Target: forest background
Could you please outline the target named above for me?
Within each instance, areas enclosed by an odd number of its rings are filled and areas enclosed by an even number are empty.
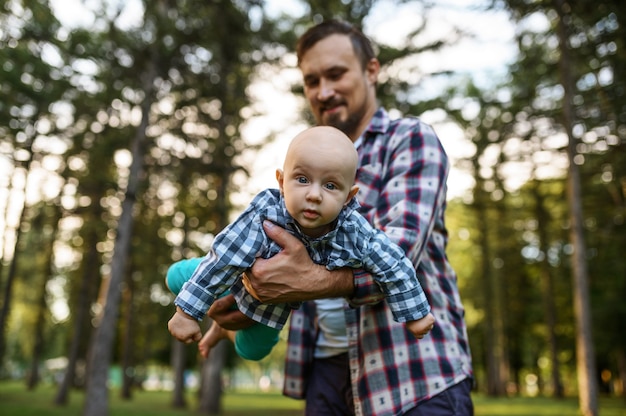
[[[35,0],[2,0],[0,20],[0,291],[0,353],[2,378],[24,378],[31,389],[43,380],[58,383],[57,404],[66,403],[70,389],[85,388],[85,416],[107,415],[109,382],[118,383],[125,398],[140,386],[170,386],[176,403],[184,405],[184,392],[197,369],[202,410],[217,413],[222,387],[241,385],[243,379],[279,386],[284,345],[258,364],[237,359],[226,342],[201,363],[192,348],[173,341],[165,329],[174,299],[163,286],[164,273],[174,260],[206,253],[213,237],[247,203],[258,177],[250,177],[255,163],[268,161],[267,148],[284,132],[262,121],[268,112],[267,91],[297,94],[281,109],[292,130],[312,123],[304,102],[292,52],[295,40],[313,21],[336,16],[361,26],[376,40],[383,69],[379,86],[380,101],[395,115],[416,114],[433,123],[456,163],[446,221],[450,232],[449,258],[456,269],[466,310],[478,390],[492,396],[521,395],[579,396],[582,414],[597,414],[597,395],[625,395],[626,377],[626,143],[626,3],[621,1],[511,0],[442,3],[452,8],[508,15],[513,29],[512,53],[505,71],[480,78],[471,72],[432,66],[446,49],[474,35],[467,27],[432,28],[436,4],[426,1],[290,1],[296,8],[271,8],[262,0],[84,2],[90,11],[82,25],[67,27],[57,17],[70,3]],[[369,19],[378,6],[416,17],[408,23],[386,29],[398,37],[390,43]],[[449,134],[460,140],[446,143]]]

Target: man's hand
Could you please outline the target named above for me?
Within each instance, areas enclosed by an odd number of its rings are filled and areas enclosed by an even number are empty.
[[[202,337],[201,329],[197,321],[177,307],[177,309],[175,313],[168,323],[168,329],[172,335],[178,340],[187,344],[199,341]]]
[[[268,221],[264,221],[263,226],[267,235],[284,249],[278,254],[268,259],[257,258],[251,269],[244,274],[243,281],[246,288],[254,297],[265,303],[286,303],[333,297],[349,296],[354,290],[352,270],[348,269],[329,271],[323,266],[314,264],[302,242],[282,228]]]
[[[254,321],[241,312],[236,307],[234,295],[230,294],[223,297],[216,299],[206,314],[215,321],[222,328],[235,331],[237,330],[244,329],[254,324]]]

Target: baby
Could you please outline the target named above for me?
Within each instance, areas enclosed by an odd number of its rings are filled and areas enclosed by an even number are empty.
[[[282,248],[266,236],[262,227],[263,221],[269,220],[284,228],[303,241],[312,260],[330,270],[345,267],[364,270],[371,273],[385,294],[387,302],[396,321],[405,322],[408,330],[417,338],[421,338],[432,329],[434,318],[410,260],[406,258],[402,250],[381,231],[373,228],[357,211],[359,205],[355,197],[359,189],[354,183],[358,161],[358,155],[353,143],[344,133],[334,127],[320,126],[310,128],[297,135],[289,145],[282,170],[278,169],[276,173],[279,189],[268,189],[258,194],[240,217],[216,236],[212,250],[201,260],[185,260],[189,271],[185,273],[168,273],[168,287],[175,292],[180,287],[175,300],[176,312],[168,323],[168,329],[175,338],[186,343],[200,341],[199,350],[206,357],[211,346],[224,336],[234,340],[237,351],[244,358],[259,359],[267,355],[278,339],[278,333],[288,318],[291,309],[300,306],[291,304],[262,304],[246,291],[241,280],[241,274],[252,265],[257,257],[268,258],[278,253]],[[216,298],[229,290],[234,294],[239,310],[258,323],[236,333],[223,330],[214,323],[203,339],[198,321],[202,319]],[[261,331],[264,333],[246,337],[246,331]],[[172,266],[172,272],[186,263],[179,262]],[[259,336],[269,342],[261,342]]]

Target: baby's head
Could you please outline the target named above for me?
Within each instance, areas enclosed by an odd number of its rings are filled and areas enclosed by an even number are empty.
[[[305,162],[310,163],[315,163],[315,166],[327,170],[336,171],[342,174],[348,182],[352,185],[355,178],[358,161],[358,155],[353,143],[345,134],[336,128],[329,126],[317,126],[306,129],[294,137],[289,146],[287,151],[283,168],[284,170],[291,169],[299,163]]]
[[[290,214],[298,223],[304,233],[312,237],[318,237],[332,230],[335,221],[341,210],[354,196],[358,190],[354,183],[358,161],[358,155],[353,143],[346,135],[336,128],[328,126],[318,126],[307,129],[296,136],[289,145],[282,170],[278,169],[276,173],[280,189],[284,196],[287,209]]]

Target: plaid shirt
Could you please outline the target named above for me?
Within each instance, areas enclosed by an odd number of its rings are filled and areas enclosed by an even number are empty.
[[[403,249],[413,263],[431,306],[436,321],[433,330],[423,339],[417,340],[402,326],[392,321],[390,310],[384,302],[378,302],[382,297],[368,273],[355,271],[355,297],[349,300],[353,307],[345,309],[347,328],[350,367],[356,414],[371,416],[401,415],[419,403],[472,376],[471,360],[463,309],[458,290],[456,276],[446,257],[447,233],[444,222],[448,160],[441,143],[431,127],[412,117],[391,121],[386,111],[381,108],[376,113],[364,134],[359,148],[360,166],[357,176],[359,190],[360,211],[375,227],[382,230]],[[304,399],[307,373],[313,358],[316,335],[314,302],[307,302],[291,316],[285,372],[284,395]]]
[[[276,329],[282,329],[294,305],[280,304],[262,304],[246,291],[241,281],[240,275],[252,265],[257,257],[268,258],[278,253],[282,248],[266,236],[261,223],[267,219],[283,227],[302,241],[314,263],[325,265],[329,270],[344,267],[368,270],[385,293],[385,297],[395,319],[400,322],[420,319],[431,311],[410,259],[406,258],[402,249],[390,241],[386,234],[371,227],[367,220],[357,212],[359,205],[355,198],[339,214],[334,230],[321,237],[313,239],[303,234],[292,217],[288,214],[282,197],[277,189],[267,189],[257,195],[240,217],[216,236],[212,249],[203,259],[188,282],[184,284],[174,303],[195,319],[201,319],[217,297],[229,288],[233,294],[240,310],[255,321]]]

